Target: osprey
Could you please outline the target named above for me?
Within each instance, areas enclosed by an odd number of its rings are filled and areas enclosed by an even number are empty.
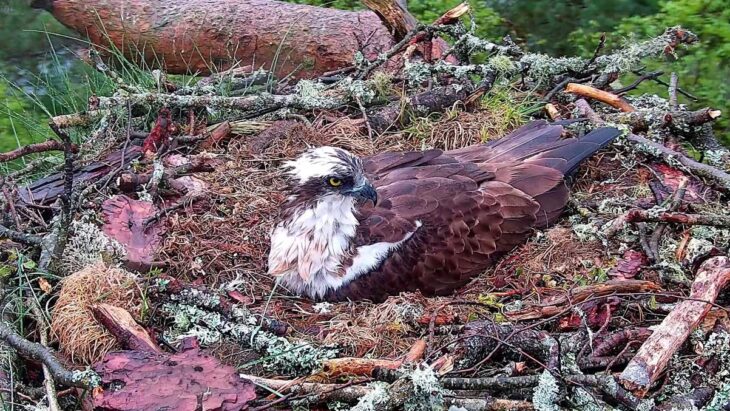
[[[284,165],[289,197],[282,207],[278,222],[271,234],[271,246],[268,262],[270,275],[281,277],[281,283],[292,292],[318,300],[370,299],[377,302],[404,291],[420,290],[424,295],[446,295],[463,286],[494,263],[500,257],[525,241],[535,228],[546,227],[560,217],[570,194],[565,181],[581,162],[621,134],[616,128],[597,129],[579,139],[561,139],[562,126],[535,120],[499,140],[449,151],[436,150],[382,153],[361,159],[339,148],[323,147],[312,149]]]

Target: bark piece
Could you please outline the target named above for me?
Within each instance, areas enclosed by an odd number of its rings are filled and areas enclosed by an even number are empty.
[[[103,325],[120,343],[125,348],[136,351],[153,352],[161,352],[160,348],[156,344],[144,328],[137,324],[129,312],[122,308],[107,304],[99,304],[91,307],[92,312],[97,321]]]
[[[694,328],[698,326],[711,307],[720,292],[730,280],[730,259],[726,257],[713,257],[702,264],[698,271],[693,284],[689,299],[677,304],[673,310],[653,332],[621,374],[620,381],[624,386],[639,396],[644,396],[653,384],[663,372],[667,364],[673,355],[682,345]]]
[[[209,136],[202,142],[200,148],[203,150],[209,150],[217,146],[217,145],[231,134],[231,126],[228,121],[224,121],[216,126],[211,132]]]
[[[155,223],[145,226],[144,221],[157,213],[157,208],[153,203],[131,199],[123,194],[107,199],[102,205],[105,222],[102,228],[105,234],[121,243],[125,247],[127,264],[129,268],[138,270],[147,269],[153,265],[155,255],[161,244],[162,227]]]
[[[95,369],[101,377],[103,390],[95,391],[89,404],[85,404],[87,409],[122,410],[159,410],[164,409],[185,411],[206,410],[214,410],[227,411],[248,409],[248,403],[256,398],[254,386],[252,382],[239,376],[233,367],[221,364],[217,359],[201,351],[194,345],[179,353],[171,354],[136,351],[124,351],[107,354],[103,361],[96,365]]]
[[[103,159],[82,167],[76,169],[73,174],[74,186],[84,186],[100,179],[108,174],[125,166],[135,159],[139,157],[141,153],[140,147],[135,146],[131,146],[124,150],[119,150],[112,153]],[[21,200],[28,204],[36,204],[47,205],[53,203],[58,197],[64,193],[64,172],[59,172],[38,180],[27,186],[18,189],[18,194]]]
[[[236,63],[261,65],[266,69],[272,69],[277,77],[283,77],[295,71],[295,77],[309,78],[352,65],[356,51],[361,50],[366,58],[374,60],[379,52],[388,49],[396,42],[376,14],[370,11],[354,12],[267,0],[193,0],[181,2],[170,2],[162,0],[112,0],[106,1],[66,0],[36,1],[36,7],[44,7],[66,26],[89,38],[92,44],[119,49],[129,60],[155,68],[161,68],[171,74],[196,73],[204,75],[229,68]]]

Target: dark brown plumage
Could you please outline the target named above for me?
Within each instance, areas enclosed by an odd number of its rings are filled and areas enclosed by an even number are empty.
[[[419,290],[426,295],[442,295],[451,293],[485,270],[501,256],[526,240],[533,230],[553,223],[561,215],[570,194],[565,179],[586,159],[621,133],[615,128],[605,128],[596,130],[579,139],[560,139],[563,127],[536,120],[497,141],[451,151],[429,150],[420,152],[386,153],[362,159],[365,174],[378,192],[378,206],[361,208],[353,247],[383,242],[397,243],[409,233],[416,232],[387,256],[378,267],[327,293],[323,300],[366,299],[380,301],[398,292]],[[343,263],[345,270],[352,259]]]

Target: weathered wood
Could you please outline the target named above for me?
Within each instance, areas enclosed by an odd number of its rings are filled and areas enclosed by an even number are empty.
[[[652,334],[641,347],[636,355],[629,363],[620,376],[620,382],[628,389],[640,396],[644,396],[661,375],[672,356],[682,345],[689,335],[702,320],[712,306],[719,293],[730,280],[730,259],[726,257],[713,257],[702,264],[697,273],[690,294],[690,298],[678,304],[659,326],[655,328]]]
[[[322,367],[325,374],[331,378],[344,375],[367,376],[372,376],[374,369],[381,368],[395,370],[405,364],[413,363],[421,359],[425,353],[426,343],[424,340],[418,340],[411,348],[404,358],[399,360],[360,358],[352,358],[348,357],[325,360]]]
[[[193,0],[178,2],[159,0],[118,0],[98,1],[76,0],[43,0],[34,2],[36,7],[46,8],[64,25],[88,37],[93,44],[106,48],[114,47],[122,52],[129,60],[172,73],[193,73],[206,74],[230,68],[239,61],[243,65],[254,64],[273,71],[279,78],[296,71],[294,77],[309,78],[352,65],[356,51],[362,50],[365,57],[371,60],[396,42],[375,13],[370,11],[354,12],[267,0]]]
[[[161,350],[146,331],[135,321],[129,312],[122,308],[107,304],[99,304],[91,307],[92,312],[97,321],[107,329],[120,343],[124,347],[130,350],[149,352],[161,352]]]

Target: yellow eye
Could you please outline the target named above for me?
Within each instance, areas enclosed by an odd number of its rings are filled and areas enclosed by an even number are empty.
[[[328,180],[329,185],[330,185],[333,187],[337,187],[341,186],[343,182],[342,181],[341,179],[334,177],[330,177]]]

